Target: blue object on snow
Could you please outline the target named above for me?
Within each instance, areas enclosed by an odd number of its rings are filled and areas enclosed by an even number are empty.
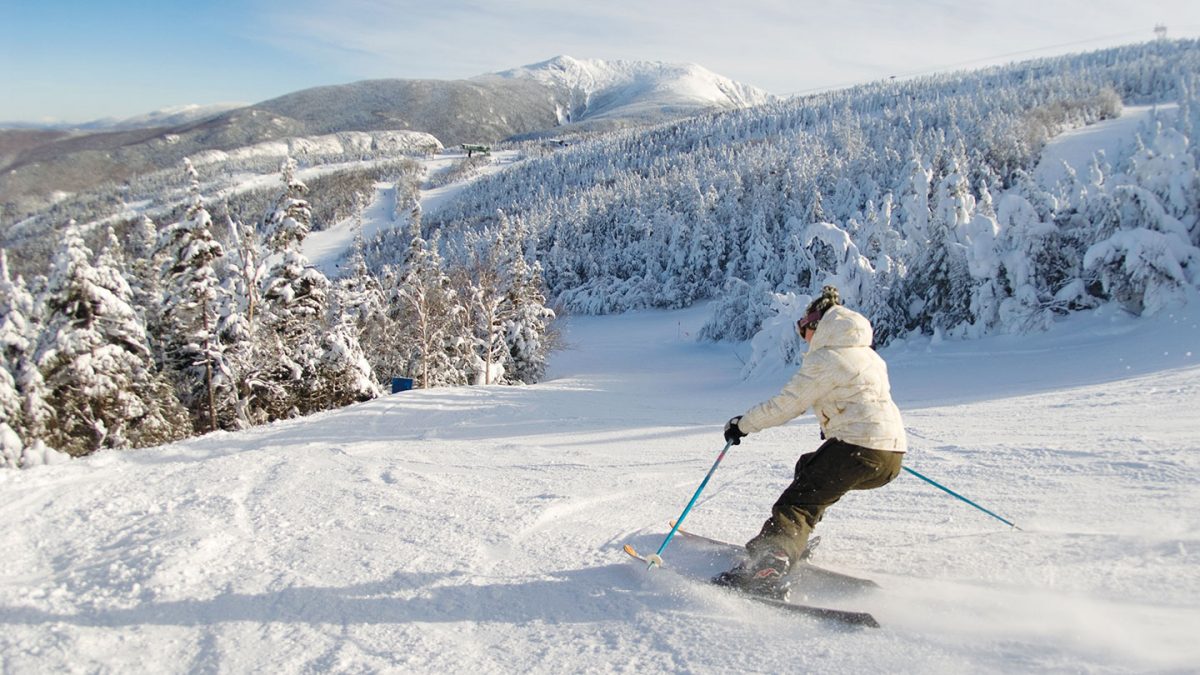
[[[396,393],[413,389],[414,381],[412,378],[398,377],[392,377],[392,384],[391,393]]]

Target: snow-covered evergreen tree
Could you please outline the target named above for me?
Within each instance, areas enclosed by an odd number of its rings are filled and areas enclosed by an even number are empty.
[[[1149,132],[1150,138],[1146,146],[1130,159],[1132,179],[1137,185],[1155,195],[1166,213],[1176,219],[1184,218],[1191,214],[1194,219],[1198,190],[1196,183],[1198,179],[1196,161],[1189,151],[1191,143],[1186,135],[1173,127],[1165,126],[1161,120],[1156,120]]]
[[[164,303],[162,315],[163,326],[158,332],[165,345],[166,368],[173,376],[180,399],[192,414],[197,429],[210,431],[221,427],[217,409],[228,406],[236,394],[219,335],[220,311],[228,298],[217,271],[224,253],[223,247],[215,240],[211,215],[203,203],[197,174],[190,161],[184,159],[184,171],[189,180],[190,203],[183,219],[162,231],[159,248],[164,258]]]
[[[906,241],[915,246],[920,247],[930,239],[930,224],[932,217],[930,206],[930,196],[932,172],[920,159],[915,157],[908,163],[908,174],[900,189],[898,204],[899,208],[897,225]]]
[[[1131,312],[1153,314],[1184,301],[1189,289],[1194,289],[1200,264],[1200,249],[1190,243],[1188,230],[1179,221],[1167,212],[1154,194],[1138,186],[1126,185],[1114,188],[1113,193],[1120,229],[1088,249],[1083,261],[1084,267],[1098,271],[1104,290]]]
[[[264,337],[267,350],[276,360],[270,361],[272,370],[262,378],[274,383],[273,394],[259,396],[270,418],[314,412],[369,398],[379,393],[354,329],[341,317],[331,314],[331,283],[299,250],[310,229],[311,210],[303,197],[307,187],[295,177],[295,163],[289,159],[282,167],[283,192],[266,223],[268,241],[277,258],[264,281],[262,316],[262,326],[272,334]]]
[[[818,249],[822,252],[812,257],[814,264],[812,274],[813,284],[833,285],[839,289],[844,302],[860,308],[865,301],[876,299],[874,284],[875,271],[869,260],[863,256],[849,234],[834,224],[818,222],[807,226],[802,238],[804,247],[809,250]]]
[[[272,419],[321,409],[318,402],[308,395],[318,387],[314,381],[324,349],[324,324],[330,283],[325,276],[308,264],[308,260],[297,250],[287,250],[271,269],[265,281],[262,310],[262,323],[279,341],[278,361],[271,361],[273,373],[268,377],[288,392],[287,400],[275,402],[284,407],[270,410],[268,414]]]
[[[999,229],[998,252],[998,270],[1005,293],[1000,296],[999,315],[1000,325],[1009,331],[1020,332],[1046,329],[1053,318],[1053,301],[1056,291],[1072,273],[1069,262],[1070,251],[1063,251],[1064,242],[1054,221],[1043,221],[1037,209],[1018,192],[1003,195],[997,206],[997,224]]]
[[[501,262],[508,258],[504,247],[512,245],[505,235],[508,228],[506,216],[501,211],[499,215],[500,226],[484,232],[471,243],[472,263],[469,272],[469,283],[468,300],[465,304],[475,347],[476,366],[470,376],[472,384],[497,384],[505,382],[508,351],[504,338],[504,324],[507,319],[507,285],[502,273]]]
[[[15,309],[13,297],[16,293],[16,285],[9,277],[6,251],[0,248],[0,468],[20,466],[25,446],[24,440],[17,431],[23,428],[22,397],[17,389],[16,381],[12,374],[13,366],[10,354],[24,351],[27,345],[23,316]]]
[[[17,397],[17,408],[3,417],[12,434],[5,439],[10,466],[26,466],[26,449],[44,438],[53,420],[54,414],[47,400],[45,384],[36,360],[37,341],[40,330],[38,307],[21,278],[10,278],[6,251],[0,248],[0,369],[4,370],[13,387],[12,395]]]
[[[1000,322],[1000,306],[1007,294],[1006,279],[1002,274],[1000,226],[996,218],[991,195],[986,185],[980,185],[979,207],[963,229],[967,267],[973,282],[970,303],[971,324],[968,333],[971,337],[983,335],[993,330]]]
[[[254,230],[227,217],[225,256],[218,260],[215,269],[221,285],[218,301],[216,332],[221,347],[222,367],[214,373],[218,391],[229,394],[217,397],[215,404],[217,421],[222,428],[244,428],[267,419],[255,414],[254,401],[263,387],[264,373],[272,359],[259,345],[260,326],[255,314],[259,304],[261,267],[258,263],[260,252]]]
[[[465,375],[455,372],[452,346],[469,336],[457,334],[456,329],[464,313],[438,250],[436,242],[426,242],[413,227],[410,247],[397,280],[396,324],[399,328],[393,337],[405,350],[404,369],[392,374],[408,374],[423,388],[459,383]]]
[[[291,250],[297,250],[310,231],[312,214],[310,206],[304,196],[308,191],[307,185],[296,176],[297,164],[293,158],[287,157],[280,167],[281,179],[284,185],[283,193],[265,219],[263,230],[265,234],[264,238],[269,250],[274,253],[280,253]]]
[[[50,445],[77,457],[102,448],[123,448],[159,444],[182,436],[185,418],[168,385],[155,371],[143,325],[131,305],[132,292],[120,274],[108,267],[94,267],[78,227],[73,224],[65,229],[63,246],[55,260],[48,284],[45,301],[47,316],[38,352],[38,362],[46,385],[47,399],[56,416],[45,437]]]
[[[331,409],[378,397],[381,392],[370,363],[359,341],[359,334],[351,315],[342,313],[337,303],[333,301],[324,322],[328,327],[324,335],[323,350],[314,375],[318,388],[314,393],[316,400],[314,409]]]
[[[161,283],[160,272],[163,261],[157,258],[158,253],[158,232],[156,224],[150,217],[144,215],[135,221],[129,229],[126,244],[129,274],[127,278],[134,295],[134,306],[148,327],[162,324],[158,314],[161,307]]]
[[[774,315],[770,305],[763,303],[760,295],[766,291],[737,278],[731,278],[726,284],[724,291],[714,305],[711,316],[702,327],[699,334],[700,339],[709,340],[726,339],[736,341],[749,340],[760,330],[764,321]]]
[[[959,240],[964,237],[960,233],[973,216],[974,200],[965,188],[965,180],[953,164],[940,182],[937,190],[938,200],[929,223],[929,240],[909,280],[910,291],[915,297],[909,313],[916,319],[916,327],[932,332],[944,332],[964,328],[970,319],[971,286],[967,263],[967,249]]]
[[[336,283],[336,304],[340,312],[353,328],[360,344],[364,350],[372,369],[374,383],[385,383],[392,377],[401,373],[402,367],[396,325],[390,315],[386,291],[381,282],[370,270],[366,262],[363,238],[357,233],[346,266],[349,272]]]
[[[771,302],[773,314],[763,322],[762,328],[751,341],[751,354],[742,371],[744,377],[750,378],[757,374],[777,372],[790,364],[798,363],[801,355],[804,351],[803,342],[796,332],[796,323],[804,317],[806,308],[813,298],[804,294],[786,293],[772,295]]]
[[[536,262],[529,263],[521,246],[527,239],[527,234],[518,220],[509,235],[514,244],[507,249],[507,260],[502,261],[503,268],[507,273],[507,295],[505,304],[504,337],[508,350],[508,376],[511,381],[532,384],[541,380],[544,375],[550,350],[557,336],[550,326],[556,314],[546,306],[540,264]]]
[[[262,261],[261,242],[254,227],[244,222],[230,219],[228,223],[230,246],[227,272],[224,276],[230,286],[230,295],[240,299],[240,312],[251,325],[255,324],[257,311],[261,300],[260,295],[266,268]]]

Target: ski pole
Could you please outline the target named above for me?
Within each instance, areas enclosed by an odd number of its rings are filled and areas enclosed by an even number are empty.
[[[661,554],[676,533],[710,479],[732,444],[732,441],[728,441],[723,448],[705,477],[695,492],[691,499],[658,549],[656,553],[648,558],[649,562],[647,569],[662,564]]]
[[[948,488],[906,466],[901,466],[904,470],[922,480],[944,491],[962,501],[997,519],[1015,529],[1021,530],[1016,524],[1008,520],[985,508]]]

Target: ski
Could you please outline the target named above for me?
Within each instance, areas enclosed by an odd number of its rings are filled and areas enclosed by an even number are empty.
[[[878,628],[880,624],[870,613],[799,604],[762,596],[741,592],[727,588],[739,597],[747,599],[779,609],[849,625]],[[662,566],[661,560],[653,560],[640,554],[631,545],[627,544],[623,548],[624,552],[633,558],[649,565]]]
[[[879,588],[879,584],[871,579],[855,576],[821,567],[813,564],[806,559],[816,545],[816,541],[811,541],[805,551],[805,555],[800,560],[793,563],[791,575],[802,579],[806,576],[821,579],[827,583],[844,588],[866,589]],[[729,549],[741,553],[745,553],[745,547],[742,545],[705,536],[681,529],[678,529],[676,534],[684,538],[706,543],[712,546]]]

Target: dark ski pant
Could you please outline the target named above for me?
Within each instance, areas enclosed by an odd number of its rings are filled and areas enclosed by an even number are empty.
[[[796,465],[794,480],[784,491],[772,508],[772,516],[764,524],[759,534],[745,545],[752,559],[771,550],[783,549],[792,561],[799,560],[813,529],[822,518],[825,510],[849,491],[878,488],[892,481],[900,472],[903,453],[871,449],[830,438],[815,451],[802,455]]]

